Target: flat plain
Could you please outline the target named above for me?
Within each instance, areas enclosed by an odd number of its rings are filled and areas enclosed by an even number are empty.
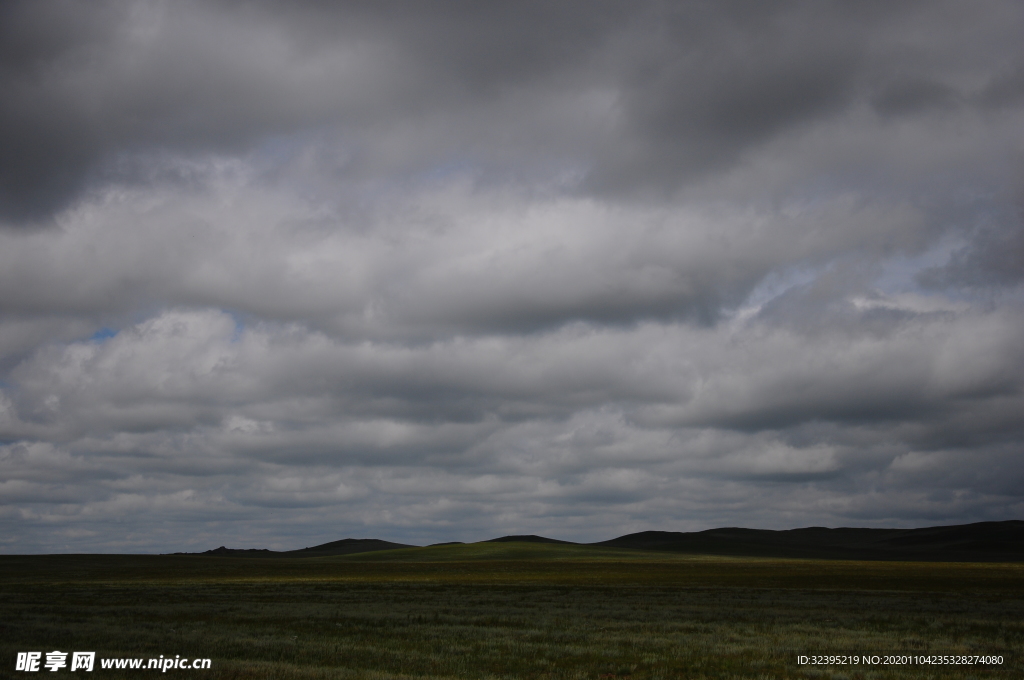
[[[211,670],[168,670],[168,677],[216,679],[243,678],[291,679],[572,678],[652,680],[674,678],[820,678],[880,680],[888,678],[1024,678],[1024,563],[883,562],[694,556],[571,545],[506,542],[402,549],[335,557],[271,559],[197,556],[89,555],[0,556],[0,677],[33,677],[14,670],[17,651],[96,651],[98,658],[176,656],[213,659]],[[914,665],[798,665],[797,655],[886,654],[997,654],[1005,660],[999,667]],[[91,673],[63,670],[46,677],[150,677],[156,672],[98,669]]]

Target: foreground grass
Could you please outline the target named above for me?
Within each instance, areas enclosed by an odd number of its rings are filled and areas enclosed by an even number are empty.
[[[210,671],[167,671],[176,678],[575,678],[757,678],[1024,678],[1024,569],[1020,565],[685,558],[646,553],[600,554],[521,544],[491,544],[478,551],[474,546],[445,546],[421,552],[418,562],[405,550],[338,558],[275,560],[188,557],[100,556],[0,557],[0,677],[32,677],[13,671],[16,651],[90,650],[102,657],[211,657]],[[894,668],[809,668],[796,666],[796,654],[866,651],[998,652],[1009,661],[1002,669],[912,667]],[[139,677],[116,671],[98,669],[81,677]]]

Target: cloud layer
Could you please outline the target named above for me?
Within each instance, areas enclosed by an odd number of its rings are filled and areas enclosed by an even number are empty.
[[[232,546],[288,549],[353,535],[423,543],[527,532],[594,541],[637,530],[824,525],[912,526],[1020,517],[1024,509],[1024,295],[1024,85],[1023,12],[1017,3],[858,5],[822,3],[520,3],[510,7],[458,3],[68,2],[6,3],[0,13],[0,312],[0,512],[2,552],[157,551]]]

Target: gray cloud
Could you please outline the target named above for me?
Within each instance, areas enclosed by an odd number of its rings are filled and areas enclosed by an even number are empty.
[[[967,287],[984,288],[1019,285],[1024,278],[1024,217],[1019,207],[1015,214],[1000,216],[999,223],[986,225],[978,229],[971,243],[956,250],[945,264],[922,271],[919,276],[919,282],[930,287]]]
[[[624,10],[589,2],[584,13],[579,6],[539,3],[516,8],[474,8],[462,3],[440,3],[429,8],[356,3],[342,5],[242,3],[68,3],[13,3],[8,6],[0,75],[6,95],[0,114],[4,153],[0,183],[2,216],[15,222],[35,221],[67,206],[81,190],[119,176],[126,156],[163,150],[188,153],[219,151],[233,153],[258,147],[269,137],[331,126],[362,138],[393,134],[396,126],[450,114],[462,107],[481,108],[586,57]],[[393,172],[434,162],[434,157],[417,159],[415,145],[394,153],[356,142],[363,171]],[[472,134],[459,143],[473,144]]]
[[[732,166],[746,153],[777,136],[847,114],[866,95],[884,115],[952,102],[958,87],[991,102],[1007,100],[1016,66],[1024,62],[1012,30],[1019,11],[1010,4],[966,16],[956,5],[850,8],[843,5],[785,3],[766,8],[750,3],[689,4],[521,3],[514,9],[443,2],[415,8],[379,3],[290,3],[287,8],[270,3],[63,3],[10,3],[1,72],[7,96],[1,114],[5,154],[0,185],[3,215],[16,222],[39,220],[68,205],[80,191],[112,177],[144,179],[127,159],[156,151],[237,153],[260,147],[270,137],[335,128],[348,146],[340,171],[358,177],[422,171],[439,163],[471,162],[502,173],[588,167],[587,186],[597,189],[672,189],[685,180]],[[904,32],[922,25],[925,38],[911,45]]]
[[[232,539],[241,547],[295,548],[354,534],[423,543],[529,532],[592,541],[642,529],[700,529],[715,525],[917,525],[1021,517],[1022,315],[1019,200],[1024,110],[1016,85],[1023,63],[1018,5],[763,3],[528,3],[519,5],[258,2],[93,4],[47,2],[4,4],[0,55],[0,429],[0,551],[207,549]]]
[[[897,80],[881,89],[872,101],[874,108],[883,116],[903,115],[920,112],[935,108],[948,108],[957,104],[959,98],[953,89],[941,83],[921,78],[908,78],[901,80]]]

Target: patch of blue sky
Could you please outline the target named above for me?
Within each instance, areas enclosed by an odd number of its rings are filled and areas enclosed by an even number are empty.
[[[102,327],[93,334],[89,339],[94,342],[102,343],[114,337],[118,334],[118,331],[108,327]]]
[[[333,210],[345,202],[343,198],[351,191],[352,182],[338,182],[359,155],[360,150],[358,146],[327,128],[313,127],[294,132],[268,137],[247,158],[247,162],[256,176],[309,202]]]
[[[800,266],[778,271],[772,271],[752,290],[736,312],[743,314],[745,309],[748,313],[752,309],[758,309],[765,304],[793,288],[809,284],[816,279],[827,265],[818,267]]]
[[[445,183],[450,181],[472,177],[479,171],[479,167],[468,159],[453,159],[446,162],[433,165],[426,169],[421,176],[426,183]]]
[[[328,128],[313,127],[286,134],[268,136],[263,141],[254,151],[251,159],[256,160],[268,165],[277,166],[294,162],[296,158],[312,149],[321,151],[329,144],[332,149],[339,147],[334,136]]]
[[[890,294],[911,292],[918,293],[934,293],[935,291],[926,290],[919,281],[919,275],[928,270],[942,267],[948,264],[953,254],[966,246],[968,241],[960,234],[948,234],[923,252],[913,255],[902,255],[891,257],[881,263],[881,273],[875,278],[875,285],[878,290]]]
[[[234,328],[230,340],[231,343],[235,343],[239,342],[246,328],[246,324],[244,319],[240,313],[229,310],[222,310],[230,316],[234,322]]]

